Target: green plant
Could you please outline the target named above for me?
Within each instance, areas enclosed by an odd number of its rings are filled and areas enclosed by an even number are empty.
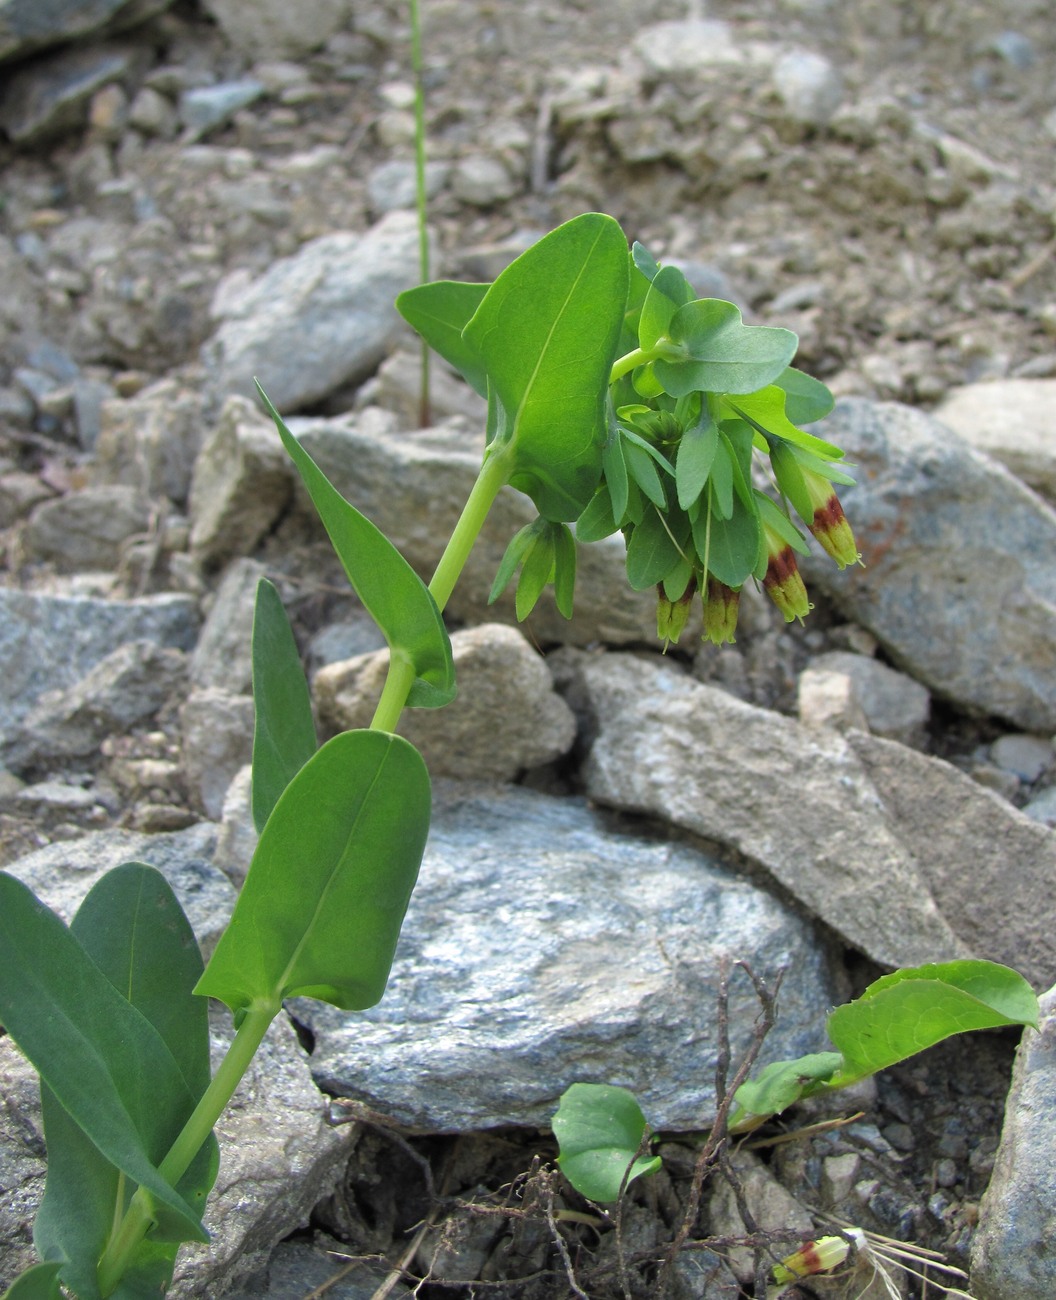
[[[734,1090],[722,1121],[725,1133],[744,1134],[807,1096],[838,1091],[964,1031],[1013,1026],[1038,1026],[1039,1008],[1034,991],[1020,975],[1004,966],[982,960],[963,960],[898,970],[871,983],[859,999],[836,1008],[827,1019],[827,1032],[836,1049],[769,1064]],[[567,1178],[582,1195],[602,1203],[615,1201],[632,1179],[658,1170],[661,1161],[648,1158],[647,1124],[635,1098],[624,1089],[579,1082],[565,1092],[552,1124],[562,1152],[558,1160]]]
[[[842,567],[858,556],[832,485],[844,481],[838,449],[799,428],[830,409],[826,388],[789,367],[796,337],[784,330],[744,326],[732,304],[695,299],[681,272],[660,267],[607,216],[586,214],[550,233],[487,286],[438,282],[402,294],[398,306],[408,320],[488,401],[487,447],[480,473],[428,587],[373,524],[342,499],[264,398],[356,592],[389,642],[389,669],[370,729],[345,732],[317,748],[308,692],[282,603],[267,582],[259,590],[253,634],[254,697],[253,813],[261,838],[232,917],[205,970],[179,906],[160,874],[138,863],[121,867],[92,889],[69,929],[12,876],[0,874],[0,1021],[40,1073],[50,1172],[34,1235],[42,1263],[15,1282],[12,1296],[132,1299],[157,1293],[170,1276],[179,1242],[205,1239],[201,1215],[217,1169],[213,1127],[286,997],[311,996],[357,1011],[381,999],[429,828],[430,786],[423,760],[395,731],[404,707],[442,707],[456,692],[450,645],[441,614],[496,494],[508,484],[532,498],[540,517],[510,543],[493,595],[518,571],[516,610],[523,619],[552,582],[560,609],[571,614],[575,574],[574,520],[581,541],[623,531],[632,588],[658,587],[660,636],[677,641],[696,589],[704,594],[704,634],[716,642],[733,637],[740,586],[756,576],[791,620],[809,608],[793,555],[805,542],[789,518],[788,502]],[[234,1015],[235,1039],[210,1079],[205,997],[222,1000]],[[753,485],[754,452],[766,457],[774,477],[773,496]]]

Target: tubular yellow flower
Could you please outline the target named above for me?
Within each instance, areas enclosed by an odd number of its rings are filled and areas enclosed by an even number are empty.
[[[774,1279],[780,1284],[787,1283],[838,1267],[848,1259],[852,1248],[849,1240],[838,1236],[827,1236],[806,1243],[773,1268]],[[855,1238],[855,1244],[860,1250],[865,1244],[865,1239],[858,1229],[850,1229],[847,1236]]]
[[[831,482],[823,476],[808,468],[801,466],[804,484],[807,490],[813,510],[813,516],[808,526],[812,534],[841,570],[859,561],[860,557],[851,527],[846,518],[841,504]]]
[[[717,645],[734,642],[739,606],[740,590],[732,588],[709,575],[707,582],[704,608],[703,639]]]
[[[696,582],[692,578],[683,595],[676,601],[669,600],[665,594],[663,584],[658,584],[657,625],[658,636],[664,640],[666,650],[668,642],[677,644],[680,636],[686,625],[696,587]]]
[[[794,550],[764,523],[764,530],[769,558],[767,570],[763,580],[764,588],[788,622],[798,619],[804,619],[812,607],[796,561]]]

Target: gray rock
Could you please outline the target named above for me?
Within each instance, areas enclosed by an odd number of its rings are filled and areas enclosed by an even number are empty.
[[[239,770],[251,760],[254,721],[253,702],[251,696],[230,693],[217,687],[192,690],[180,711],[183,736],[183,762],[186,781],[196,803],[212,820],[220,817],[228,788]]]
[[[215,687],[242,694],[251,694],[252,676],[252,632],[258,583],[265,574],[264,566],[250,559],[239,559],[232,562],[224,572],[203,627],[190,664],[191,681],[195,687]]]
[[[650,78],[661,80],[694,74],[720,65],[739,65],[748,61],[749,53],[745,47],[737,43],[730,24],[721,20],[688,19],[657,22],[644,27],[634,41],[634,51]]]
[[[753,1151],[739,1152],[733,1161],[733,1168],[738,1178],[745,1205],[759,1231],[787,1234],[788,1250],[795,1248],[797,1236],[801,1241],[814,1235],[814,1221],[810,1213],[778,1180]],[[741,1215],[733,1188],[727,1179],[718,1176],[710,1185],[707,1210],[710,1231],[720,1237],[742,1237],[748,1229]],[[728,1257],[730,1268],[740,1282],[748,1285],[754,1278],[754,1253],[750,1248],[734,1247]]]
[[[220,300],[221,324],[205,353],[215,370],[218,391],[251,395],[257,377],[278,409],[285,412],[316,402],[340,388],[362,380],[376,368],[402,330],[393,302],[397,294],[417,283],[417,234],[414,214],[393,211],[363,235],[341,232],[312,240],[291,257],[276,262],[263,276]]]
[[[351,16],[351,0],[300,0],[295,8],[279,0],[206,0],[204,7],[217,21],[231,45],[240,52],[254,58],[291,58],[303,55],[325,44],[329,38],[347,26]]]
[[[214,862],[238,889],[246,876],[259,839],[252,816],[252,766],[246,765],[238,771],[230,783],[224,798],[214,857]]]
[[[388,536],[425,581],[431,576],[479,472],[483,447],[480,435],[468,435],[451,426],[422,432],[411,438],[387,425],[379,412],[367,412],[337,421],[293,420],[291,428],[340,492]],[[655,594],[631,592],[626,579],[624,542],[618,535],[601,543],[579,547],[575,614],[570,623],[558,613],[549,593],[545,594],[527,624],[538,642],[604,643],[653,642],[656,634]],[[487,597],[508,541],[537,514],[527,497],[504,488],[492,509],[446,610],[455,619],[471,624],[489,621],[515,621],[512,589],[489,607]]]
[[[1006,1106],[1003,1132],[991,1180],[981,1204],[980,1222],[972,1247],[971,1292],[980,1300],[1019,1300],[1056,1294],[1056,1260],[1051,1249],[1056,1201],[1056,990],[1050,990],[1041,1000],[1041,1033],[1026,1029],[1018,1053]]]
[[[246,398],[232,396],[224,404],[216,428],[207,438],[195,462],[189,500],[192,551],[204,567],[216,567],[236,555],[249,552],[273,525],[291,497],[293,470],[273,422]]]
[[[404,428],[417,428],[421,423],[421,355],[400,348],[383,362],[376,375],[364,385],[357,396],[357,405],[375,404],[398,416]],[[429,399],[430,415],[433,422],[439,424],[453,416],[463,416],[472,428],[483,429],[486,425],[486,401],[434,357],[430,366]]]
[[[172,0],[51,0],[46,5],[37,0],[0,0],[0,60],[19,58],[52,45],[67,42],[92,33],[122,30],[142,22],[168,8]]]
[[[0,127],[11,140],[22,146],[37,144],[81,127],[86,123],[92,96],[102,87],[128,77],[139,60],[133,49],[115,46],[92,45],[61,51],[17,69],[6,78],[0,101]]]
[[[964,956],[966,947],[939,912],[912,854],[885,819],[878,793],[847,739],[833,731],[808,729],[793,720],[744,703],[715,688],[696,682],[658,657],[576,655],[570,699],[593,738],[583,772],[589,796],[626,809],[658,815],[677,826],[733,848],[759,865],[850,944],[882,964],[900,966]]]
[[[225,1293],[225,1300],[301,1300],[313,1290],[325,1286],[326,1300],[373,1300],[385,1283],[385,1294],[400,1298],[412,1296],[410,1288],[401,1281],[388,1282],[391,1270],[382,1263],[369,1259],[347,1261],[348,1245],[318,1234],[312,1243],[292,1240],[280,1243],[272,1253],[265,1271],[248,1280],[253,1284],[248,1289]],[[339,1273],[342,1280],[330,1283]]]
[[[171,594],[128,601],[116,601],[26,593],[0,588],[0,660],[5,666],[0,678],[0,741],[9,739],[40,696],[47,690],[70,687],[80,680],[116,646],[128,641],[147,639],[160,645],[192,650],[198,631],[197,603],[187,596]]]
[[[800,676],[797,686],[797,711],[800,721],[807,726],[833,727],[839,730],[855,729],[868,730],[868,724],[852,680],[847,674],[808,667]],[[718,684],[742,698],[749,698],[744,690],[731,688],[741,683],[716,674],[714,678]],[[698,673],[702,680],[708,680],[708,676]]]
[[[849,737],[850,744],[880,799],[884,818],[913,859],[943,918],[975,955],[1005,964],[1021,972],[1036,988],[1048,986],[1056,974],[1056,906],[1052,899],[1052,882],[1056,874],[1056,836],[949,764],[885,740],[857,733]]]
[[[459,201],[475,207],[490,207],[512,198],[520,187],[518,181],[510,173],[500,158],[484,155],[471,155],[455,164],[452,175],[452,191]]]
[[[93,452],[97,445],[102,425],[102,410],[104,403],[115,397],[115,392],[109,383],[99,379],[79,377],[73,381],[73,403],[77,440],[83,450]]]
[[[926,689],[905,675],[874,659],[852,653],[836,651],[814,658],[800,680],[800,693],[810,689],[810,678],[818,674],[834,675],[846,678],[850,684],[852,697],[859,707],[865,720],[865,728],[874,734],[912,746],[920,746],[924,743],[930,712],[930,698]]]
[[[311,640],[308,647],[307,658],[310,676],[326,665],[384,649],[386,645],[385,637],[367,612],[360,607],[352,616],[344,620],[324,626]]]
[[[1056,642],[1056,513],[1002,467],[968,447],[934,419],[904,406],[847,398],[817,430],[845,449],[859,483],[840,492],[866,568],[838,574],[830,564],[811,561],[803,566],[810,582],[825,590],[849,617],[875,634],[894,662],[930,689],[971,709],[996,714],[1030,730],[1056,728],[1056,675],[1052,671],[1052,647]]]
[[[17,770],[42,766],[51,761],[94,755],[105,736],[122,733],[154,716],[182,685],[186,674],[186,655],[181,651],[144,640],[124,643],[91,668],[85,677],[70,687],[45,693],[22,721],[19,735],[3,750],[5,762]]]
[[[706,1121],[713,1103],[716,980],[720,959],[748,959],[761,976],[787,966],[778,1025],[765,1044],[768,1060],[821,1049],[825,1013],[834,997],[824,952],[809,924],[766,893],[690,846],[621,835],[579,801],[551,798],[513,787],[502,789],[440,782],[425,859],[383,1003],[359,1017],[298,999],[295,1013],[315,1034],[312,1071],[321,1085],[425,1131],[460,1131],[509,1124],[547,1127],[563,1090],[575,1081],[604,1081],[632,1087],[654,1126],[667,1129],[696,1128]],[[758,1008],[746,978],[732,979],[731,1026],[737,1050],[744,1049]]]
[[[792,50],[780,56],[774,64],[772,74],[773,83],[783,118],[797,127],[822,128],[828,123],[840,106],[843,96],[842,79],[837,69],[823,55],[803,50]]]
[[[36,506],[50,498],[53,494],[37,475],[15,470],[0,476],[0,529],[10,527],[28,514]]]
[[[178,109],[180,119],[185,129],[185,138],[188,142],[200,139],[230,121],[237,111],[251,104],[265,93],[265,86],[255,79],[247,78],[241,80],[188,89],[180,97]]]
[[[1050,828],[1056,828],[1056,785],[1043,791],[1028,802],[1023,809],[1023,813],[1032,820]]]
[[[1029,784],[1037,780],[1056,760],[1056,750],[1049,739],[1033,735],[1009,734],[998,739],[990,748],[990,758],[996,766],[1015,775],[1021,780]]]
[[[552,678],[545,662],[518,631],[502,625],[489,624],[453,634],[451,641],[459,691],[454,702],[441,710],[409,709],[401,719],[400,732],[420,749],[432,774],[470,780],[511,781],[518,773],[556,759],[570,750],[575,737],[575,720],[568,706],[554,691]],[[315,676],[314,689],[321,721],[337,731],[369,726],[385,679],[389,658],[387,650],[322,668]]]
[[[394,159],[380,164],[372,169],[367,179],[367,192],[373,212],[381,214],[400,209],[414,209],[417,201],[416,167],[413,161]],[[425,183],[427,197],[435,197],[446,183],[450,170],[448,164],[440,162],[430,162],[426,164]]]
[[[969,384],[952,390],[934,412],[934,416],[972,446],[999,461],[1024,482],[1052,502],[1056,502],[1056,442],[1052,435],[1052,414],[1056,400],[1056,379],[1025,379],[1019,378]]]
[[[42,503],[34,509],[23,531],[22,542],[28,559],[53,563],[61,572],[109,571],[119,567],[125,545],[134,537],[148,532],[153,510],[149,500],[133,486],[114,484],[88,487]]]
[[[88,890],[111,868],[126,862],[145,862],[161,871],[179,897],[203,950],[212,952],[234,904],[234,893],[229,883],[211,861],[216,837],[216,826],[202,823],[172,834],[147,835],[123,830],[100,831],[75,840],[50,845],[5,866],[4,870],[22,881],[68,923]]]
[[[187,502],[195,458],[200,448],[204,421],[201,396],[170,378],[149,386],[131,398],[106,400],[101,406],[99,434],[95,447],[94,474],[98,481],[133,485],[152,498],[165,497],[180,506]]]

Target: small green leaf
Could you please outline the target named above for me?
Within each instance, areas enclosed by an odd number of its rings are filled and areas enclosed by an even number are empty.
[[[255,719],[252,766],[252,802],[254,823],[259,833],[283,790],[316,750],[317,742],[309,690],[288,618],[277,591],[269,581],[261,578],[257,588],[252,637],[252,667]]]
[[[659,339],[667,335],[671,320],[677,310],[693,299],[693,292],[682,272],[672,265],[659,270],[652,280],[642,308],[638,329],[640,347],[647,351],[653,348]]]
[[[624,458],[629,475],[652,504],[660,509],[666,508],[666,493],[650,449],[641,438],[627,430],[621,430]]]
[[[745,507],[739,496],[735,495],[731,501],[731,515],[725,519],[712,514],[707,559],[708,571],[721,582],[733,588],[739,588],[755,569],[762,544],[762,530],[758,517]],[[707,524],[706,511],[702,511],[693,524],[694,543],[699,555],[703,558]]]
[[[592,497],[601,473],[601,450],[606,434],[607,384],[621,330],[628,285],[628,257],[625,237],[613,218],[588,213],[562,225],[515,260],[490,287],[464,331],[463,340],[480,355],[487,369],[495,412],[489,421],[493,436],[491,448],[508,462],[508,483],[529,495],[545,518],[562,521],[577,519]]]
[[[362,1010],[376,1004],[383,995],[402,921],[418,873],[429,825],[430,787],[423,759],[409,742],[385,731],[345,731],[322,746],[284,791],[266,825],[232,917],[195,991],[224,1001],[237,1016],[249,1009],[279,1008],[284,998],[301,995],[319,998],[344,1009]]]
[[[795,551],[805,555],[810,554],[809,549],[802,535],[784,512],[766,495],[756,491],[755,496],[756,507],[762,521],[780,538]]]
[[[834,1046],[843,1054],[844,1065],[834,1085],[864,1077],[913,1055],[959,1032],[1013,1025],[1038,1025],[1038,998],[1024,978],[1008,968],[991,962],[966,960],[899,970],[871,984],[859,999],[836,1009],[828,1018],[827,1029]]]
[[[661,582],[684,558],[680,547],[686,537],[672,536],[671,520],[666,520],[655,508],[648,508],[641,523],[635,526],[628,541],[626,564],[628,579],[632,588],[637,591],[645,590]],[[683,526],[682,531],[689,531]]]
[[[793,367],[788,367],[774,382],[786,393],[785,412],[794,426],[814,422],[830,413],[834,406],[834,397],[825,384]]]
[[[791,503],[797,513],[808,525],[813,522],[814,510],[798,459],[791,446],[783,440],[774,440],[770,448],[770,460],[778,486]]]
[[[622,522],[627,509],[628,497],[628,473],[622,446],[622,437],[619,429],[615,425],[610,428],[602,454],[604,481],[610,497],[613,517],[617,526]]]
[[[502,595],[525,556],[534,544],[546,521],[538,518],[521,528],[509,542],[498,569],[489,594],[488,603],[493,604]]]
[[[257,390],[275,423],[286,450],[295,463],[354,590],[386,638],[391,652],[407,658],[414,667],[416,676],[407,700],[408,707],[441,707],[455,697],[456,687],[449,637],[441,615],[427,587],[382,532],[342,497],[291,433],[259,385]]]
[[[776,384],[771,384],[756,391],[724,399],[731,410],[762,433],[782,438],[827,460],[838,460],[844,457],[840,448],[800,429],[789,420],[786,410],[786,392]]]
[[[607,485],[603,482],[576,523],[576,537],[581,541],[587,543],[599,541],[617,532],[618,525],[615,519],[612,502]]]
[[[675,313],[670,322],[670,338],[681,349],[681,359],[661,359],[656,362],[656,373],[668,393],[677,397],[695,391],[742,394],[751,393],[773,382],[784,372],[795,353],[798,342],[795,333],[781,328],[743,325],[740,311],[734,304],[716,299],[701,299],[685,304]]]
[[[555,554],[554,573],[554,582],[555,602],[560,613],[567,619],[571,619],[573,614],[575,584],[577,561],[575,538],[566,524],[559,524],[554,535]]]
[[[580,1083],[572,1085],[563,1095],[553,1121],[553,1129],[560,1146],[559,1164],[565,1176],[575,1189],[590,1200],[601,1203],[612,1203],[620,1197],[621,1189],[640,1176],[654,1174],[662,1166],[660,1157],[638,1156],[647,1127],[645,1118],[633,1094],[625,1088]]]
[[[0,1020],[64,1109],[106,1159],[161,1203],[186,1240],[206,1240],[197,1211],[158,1174],[157,1167],[196,1102],[174,1057],[155,1027],[120,993],[65,925],[18,880],[0,871]]]
[[[552,533],[543,520],[544,529],[539,532],[527,553],[522,566],[515,598],[515,608],[518,621],[523,622],[530,614],[545,588],[553,577],[555,562],[555,545]]]
[[[451,364],[482,397],[487,397],[488,380],[486,366],[475,348],[464,337],[463,332],[490,287],[486,284],[445,281],[437,281],[415,287],[400,294],[395,301],[396,308],[431,348]]]
[[[632,262],[635,268],[651,283],[658,273],[660,269],[658,264],[652,256],[640,242],[634,241],[630,249]]]
[[[829,1080],[840,1067],[843,1059],[838,1051],[804,1055],[797,1059],[772,1063],[761,1070],[757,1077],[745,1083],[738,1089],[735,1099],[738,1107],[747,1115],[766,1117],[780,1113],[815,1089],[816,1084]]]
[[[708,415],[702,421],[686,430],[678,446],[675,477],[679,505],[686,510],[700,497],[712,468],[719,445],[719,433],[717,425]]]
[[[62,1263],[47,1262],[35,1265],[21,1273],[6,1290],[0,1300],[64,1300],[58,1281],[58,1274]]]
[[[715,519],[728,519],[733,512],[734,478],[733,454],[728,440],[720,437],[716,449],[708,482],[710,491],[709,502],[711,513]],[[706,511],[700,511],[701,519]],[[698,551],[702,556],[704,551]]]

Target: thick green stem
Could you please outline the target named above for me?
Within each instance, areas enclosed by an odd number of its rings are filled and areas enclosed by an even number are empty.
[[[255,1054],[279,1008],[247,1011],[247,1013],[213,1079],[159,1167],[160,1176],[174,1186],[185,1173],[225,1109]],[[140,1187],[133,1195],[120,1225],[108,1244],[101,1258],[98,1269],[99,1289],[104,1297],[109,1296],[118,1285],[133,1255],[152,1223],[153,1215],[148,1195]]]
[[[429,589],[441,612],[448,601],[497,494],[506,481],[507,465],[501,454],[486,459],[434,573]],[[395,731],[415,677],[413,664],[405,654],[391,654],[385,683],[371,725],[372,729]]]
[[[613,365],[610,373],[609,382],[610,386],[615,383],[626,374],[656,357],[656,351],[638,348],[618,359]]]

